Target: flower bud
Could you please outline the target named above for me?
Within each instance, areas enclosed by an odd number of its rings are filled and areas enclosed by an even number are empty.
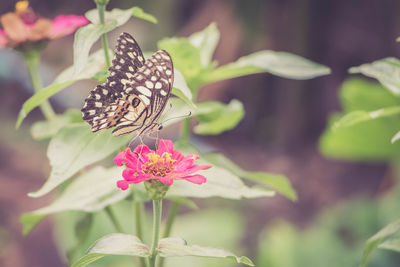
[[[170,185],[162,183],[162,182],[158,180],[152,179],[153,180],[148,180],[144,182],[145,187],[151,199],[155,200],[159,200],[163,199],[170,186]]]

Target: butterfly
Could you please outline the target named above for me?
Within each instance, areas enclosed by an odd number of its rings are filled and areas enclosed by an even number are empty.
[[[111,133],[115,136],[120,136],[138,132],[137,137],[150,132],[158,125],[157,120],[163,111],[170,96],[174,78],[173,63],[169,54],[164,50],[160,50],[155,53],[146,61],[138,44],[130,34],[122,32],[117,41],[115,56],[109,69],[109,75],[105,83],[96,86],[85,100],[85,104],[81,110],[83,120],[90,124],[93,132],[113,127],[117,127]]]

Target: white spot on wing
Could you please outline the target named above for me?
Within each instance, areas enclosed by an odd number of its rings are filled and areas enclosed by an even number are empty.
[[[135,88],[142,94],[149,97],[151,96],[151,91],[147,88],[143,86],[139,86]]]
[[[137,118],[137,114],[134,112],[128,112],[124,117],[128,120],[133,121]]]
[[[152,89],[154,88],[154,84],[150,81],[146,81],[145,84],[147,88]]]
[[[161,82],[157,82],[155,85],[155,89],[161,89],[162,87],[162,86]]]
[[[149,98],[145,97],[147,96],[141,95],[140,97],[145,104],[146,106],[150,105],[150,101]]]

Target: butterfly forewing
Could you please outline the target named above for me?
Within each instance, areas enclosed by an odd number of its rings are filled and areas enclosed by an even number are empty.
[[[92,131],[96,131],[112,127],[118,127],[113,131],[113,135],[119,136],[139,131],[139,135],[143,134],[149,131],[156,125],[156,121],[162,113],[171,92],[173,81],[173,68],[172,61],[168,53],[163,50],[158,51],[149,59],[145,61],[140,48],[132,36],[126,33],[122,33],[118,40],[116,50],[116,54],[109,71],[109,75],[106,82],[93,89],[85,100],[85,104],[82,109],[83,119],[87,121],[92,127]]]
[[[122,119],[123,123],[116,128],[113,132],[113,135],[124,135],[139,130],[139,135],[140,135],[152,130],[152,128],[156,126],[156,121],[161,114],[166,104],[171,92],[173,81],[173,66],[172,61],[168,53],[164,50],[160,50],[153,54],[151,58],[146,61],[143,67],[141,67],[133,77],[131,83],[126,88],[125,92],[127,96],[132,98],[132,101],[137,99],[138,107]],[[129,123],[125,123],[125,120],[130,120],[126,117],[135,118]]]
[[[110,68],[109,69],[109,75],[106,84],[110,87],[119,92],[123,91],[125,86],[130,80],[140,67],[144,66],[145,60],[143,54],[139,46],[132,36],[127,33],[122,33],[118,39],[117,42],[115,55]]]

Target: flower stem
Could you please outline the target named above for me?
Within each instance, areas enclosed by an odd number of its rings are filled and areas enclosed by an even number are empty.
[[[42,82],[39,74],[40,58],[40,52],[35,50],[34,51],[30,51],[26,52],[23,53],[23,58],[25,63],[27,67],[34,91],[36,93],[42,89]],[[40,108],[44,116],[47,120],[51,120],[55,118],[55,113],[47,99],[40,104]]]
[[[180,208],[181,204],[173,200],[172,205],[169,211],[169,216],[167,222],[166,228],[164,232],[163,237],[167,237],[170,235],[172,228],[174,222]],[[159,267],[163,267],[165,258],[160,258]]]
[[[142,205],[140,202],[136,202],[135,200],[134,204],[135,212],[135,221],[136,233],[137,237],[141,240],[143,240],[142,223]]]
[[[134,201],[135,217],[136,236],[141,240],[143,241],[142,221],[142,204],[139,202]],[[139,259],[141,267],[145,267],[146,266],[146,262],[144,258],[140,257]]]
[[[163,237],[167,237],[170,235],[172,228],[174,222],[177,214],[180,208],[181,204],[175,201],[173,201],[169,212],[169,216],[167,222],[166,229],[165,229]]]
[[[159,239],[160,226],[162,209],[162,200],[153,200],[153,236],[150,253],[149,262],[149,266],[151,267],[155,267],[156,258],[157,254],[157,250],[156,250],[158,245]]]
[[[121,233],[123,232],[122,229],[121,225],[119,223],[115,217],[109,206],[108,205],[105,209],[105,211],[113,225],[117,231]]]
[[[109,68],[111,64],[108,48],[107,36],[106,33],[103,33],[101,37],[102,41],[102,45],[104,52],[105,56],[105,60],[107,69]],[[97,8],[99,13],[100,23],[104,25],[105,23],[105,9],[106,5],[97,3]]]
[[[185,118],[187,119],[184,119],[181,132],[181,138],[179,138],[183,141],[189,141],[190,133],[191,119],[189,118]]]

